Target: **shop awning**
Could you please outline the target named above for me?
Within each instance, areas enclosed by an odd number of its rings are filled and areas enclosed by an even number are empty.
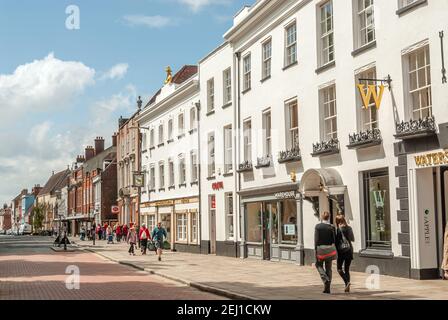
[[[302,177],[299,189],[300,192],[306,196],[309,195],[315,195],[320,192],[325,192],[329,195],[344,195],[347,188],[343,183],[342,179],[338,171],[330,168],[326,169],[310,169],[305,172]]]

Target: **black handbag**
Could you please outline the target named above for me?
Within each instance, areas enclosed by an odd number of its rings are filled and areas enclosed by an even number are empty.
[[[340,234],[341,232],[342,238],[342,242],[341,240],[339,244],[338,242],[338,251],[341,253],[346,253],[350,252],[351,248],[350,242],[349,242],[345,236],[343,231],[339,228],[338,227]]]

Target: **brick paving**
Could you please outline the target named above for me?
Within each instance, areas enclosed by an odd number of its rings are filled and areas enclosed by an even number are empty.
[[[380,276],[379,289],[369,290],[366,285],[368,274],[352,272],[352,293],[345,295],[343,282],[334,268],[333,273],[333,283],[332,296],[322,294],[322,284],[315,268],[310,266],[301,267],[294,264],[263,261],[248,259],[240,259],[215,256],[183,253],[165,252],[162,262],[158,262],[153,252],[146,256],[129,256],[126,251],[127,247],[124,243],[107,245],[104,241],[99,241],[95,247],[91,247],[91,242],[81,242],[75,239],[77,245],[117,262],[133,265],[141,269],[189,284],[201,286],[254,299],[276,299],[280,300],[313,299],[347,300],[368,299],[392,300],[397,299],[427,299],[448,300],[448,281],[436,280],[422,281],[384,276]]]
[[[46,239],[31,237],[12,238],[0,237],[0,300],[114,300],[206,300],[223,299],[221,297],[195,289],[183,284],[125,266],[110,261],[95,254],[86,251],[78,250],[74,252],[57,252],[50,250],[51,238]],[[65,282],[68,276],[65,269],[72,264],[80,268],[80,290],[67,290]]]

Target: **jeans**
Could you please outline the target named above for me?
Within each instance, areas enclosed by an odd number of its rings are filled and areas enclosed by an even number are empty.
[[[317,259],[316,264],[315,263],[317,269],[324,284],[329,283],[331,283],[332,279],[332,262],[331,260],[327,261],[319,261]]]
[[[142,254],[146,254],[147,248],[147,239],[142,239],[140,240],[141,242],[141,248]]]
[[[350,267],[352,260],[353,259],[342,256],[339,256],[337,260],[337,268],[338,272],[344,281],[344,282],[346,286],[349,282],[350,284]]]
[[[128,251],[130,253],[134,254],[134,249],[135,243],[130,243],[130,247]]]

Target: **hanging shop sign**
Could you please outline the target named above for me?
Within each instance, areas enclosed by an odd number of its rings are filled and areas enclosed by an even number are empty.
[[[112,206],[111,209],[112,214],[118,214],[120,211],[119,206]]]
[[[448,163],[448,151],[443,151],[445,152],[427,153],[429,154],[419,155],[414,157],[415,159],[416,166],[419,168],[438,166],[447,165]]]
[[[369,85],[367,86],[363,84],[358,84],[357,86],[361,96],[363,104],[363,109],[368,109],[371,101],[374,100],[375,104],[377,110],[379,110],[381,105],[383,95],[385,87],[384,85],[377,86],[375,85]],[[378,88],[379,90],[376,89]]]
[[[296,197],[296,192],[294,191],[289,191],[287,192],[279,192],[275,194],[275,198],[280,199],[295,199]]]
[[[212,184],[212,188],[214,191],[218,191],[219,190],[224,189],[223,182],[216,182]]]
[[[133,175],[133,187],[141,188],[145,186],[144,180],[144,174],[140,172],[134,172]]]

